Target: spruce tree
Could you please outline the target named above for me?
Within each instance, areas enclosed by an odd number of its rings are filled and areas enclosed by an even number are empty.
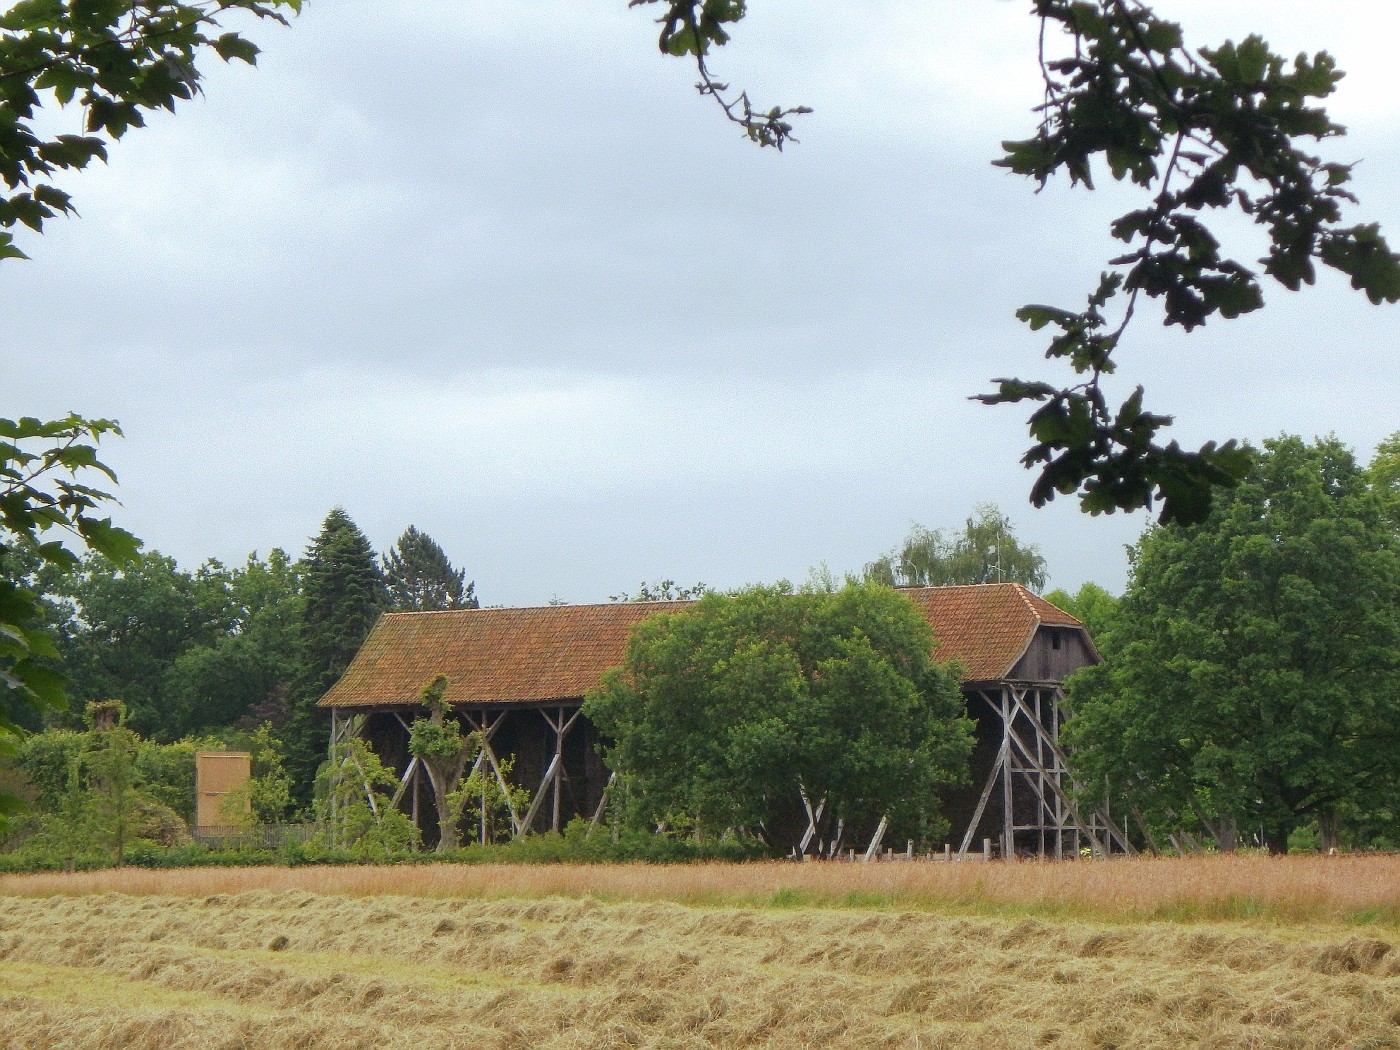
[[[465,582],[465,570],[456,570],[441,547],[429,536],[410,525],[382,562],[389,595],[389,607],[397,611],[423,611],[480,607],[474,592],[474,582]]]
[[[374,549],[343,508],[337,506],[327,515],[320,532],[305,554],[301,574],[303,602],[302,639],[304,663],[286,736],[287,755],[286,770],[293,777],[298,801],[308,802],[316,770],[327,749],[329,714],[314,705],[344,672],[388,600],[385,585]]]

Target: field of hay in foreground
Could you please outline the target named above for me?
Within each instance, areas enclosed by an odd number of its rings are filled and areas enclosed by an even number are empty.
[[[1400,1047],[1400,872],[1395,858],[1317,859],[1209,858],[1181,861],[998,865],[777,865],[592,868],[231,869],[0,878],[0,1043],[16,1048],[136,1048],[623,1047]]]

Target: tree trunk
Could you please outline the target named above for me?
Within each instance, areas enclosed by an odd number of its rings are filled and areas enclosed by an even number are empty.
[[[1318,821],[1321,849],[1324,854],[1334,854],[1338,851],[1339,833],[1339,818],[1335,809],[1329,807],[1318,814]]]
[[[1234,816],[1223,816],[1219,822],[1217,829],[1217,840],[1221,852],[1227,854],[1233,853],[1238,848],[1238,828]]]
[[[460,837],[457,816],[449,812],[448,795],[452,789],[443,770],[434,768],[434,763],[425,761],[424,765],[428,773],[438,817],[439,839],[435,852],[442,853],[458,849],[460,845]]]
[[[1197,817],[1217,844],[1217,848],[1223,853],[1228,854],[1233,853],[1238,845],[1238,829],[1235,817],[1228,815],[1222,816],[1218,821],[1211,821],[1205,814],[1201,807],[1193,801],[1192,807]]]
[[[1265,825],[1263,829],[1264,844],[1271,856],[1285,856],[1288,852],[1288,840],[1291,829],[1285,822],[1277,821]]]
[[[434,784],[434,795],[439,817],[438,823],[440,836],[436,851],[440,853],[455,850],[460,847],[460,837],[457,820],[448,811],[448,804],[445,792],[440,792]]]

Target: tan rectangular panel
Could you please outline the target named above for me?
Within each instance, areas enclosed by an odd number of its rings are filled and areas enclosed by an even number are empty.
[[[251,755],[247,752],[197,752],[196,757],[196,825],[201,828],[225,826],[230,823],[228,815],[220,812],[220,803],[229,792],[245,789],[251,777]]]

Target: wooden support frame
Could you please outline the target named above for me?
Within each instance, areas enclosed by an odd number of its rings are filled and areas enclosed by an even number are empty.
[[[472,730],[479,735],[481,749],[477,760],[478,764],[484,759],[489,766],[505,801],[512,829],[512,837],[520,837],[526,825],[512,802],[511,790],[505,778],[498,758],[491,744],[491,740],[503,723],[508,713],[504,711],[495,712],[463,710],[461,713]],[[483,806],[481,817],[481,826],[484,832],[486,817]]]
[[[1043,752],[1033,753],[1019,739],[1013,727],[1009,731],[1012,738],[1022,750],[1028,763],[1042,778],[1042,788],[1049,788],[1073,824],[1093,828],[1095,821],[1100,821],[1110,838],[1125,854],[1134,855],[1137,851],[1111,818],[1106,807],[1096,810],[1088,825],[1080,818],[1077,805],[1061,787],[1061,776],[1068,777],[1068,760],[1055,739],[1047,735],[1037,733],[1037,747],[1044,745],[1054,759],[1054,776],[1043,766]],[[1040,721],[1027,707],[1014,689],[1010,691],[1015,706],[1036,726],[1041,725]],[[1104,853],[1111,852],[1111,844],[1106,839],[1104,845],[1109,847]]]
[[[826,799],[821,799],[817,805],[813,806],[803,786],[799,784],[799,793],[807,818],[807,825],[797,847],[797,855],[805,856],[812,840],[816,834],[825,809]]]
[[[546,797],[550,797],[552,805],[551,830],[557,832],[561,830],[563,781],[568,777],[564,768],[564,742],[567,735],[581,717],[581,710],[561,705],[552,710],[542,708],[539,712],[554,733],[554,753],[542,776],[528,810],[521,822],[516,836],[528,833],[532,829],[539,811]]]
[[[580,704],[564,700],[547,704],[493,703],[453,705],[451,709],[465,731],[474,734],[480,743],[468,775],[484,771],[488,783],[493,780],[503,799],[512,838],[543,830],[561,831],[565,819],[586,805],[580,816],[600,823],[613,780],[595,782],[593,770],[586,760],[579,764],[576,745],[570,752],[571,733],[585,725]],[[404,705],[358,710],[351,716],[346,710],[331,709],[333,743],[348,734],[368,730],[375,736],[383,731],[385,722],[368,723],[377,717],[397,726],[406,741],[411,737],[413,720],[421,715],[423,709]],[[399,782],[391,798],[396,808],[412,809],[414,824],[418,823],[419,794],[426,781],[425,763],[409,754],[398,768]],[[537,775],[530,768],[538,759],[545,768]],[[523,769],[511,770],[511,759],[520,759]],[[482,811],[490,804],[489,792],[483,792]],[[521,803],[522,788],[529,793]],[[541,734],[539,718],[547,728]]]
[[[1013,858],[1031,835],[1035,855],[1058,859],[1079,854],[1083,839],[1094,856],[1106,856],[1115,851],[1133,855],[1137,850],[1101,807],[1084,815],[1068,788],[1072,784],[1067,758],[1059,743],[1059,728],[1063,718],[1063,694],[1057,683],[998,683],[977,688],[971,692],[999,722],[1002,739],[956,856],[965,859],[992,797],[999,789],[1001,806],[1000,846],[1002,858]],[[1023,813],[1029,809],[1033,815],[1028,823],[1017,823],[1018,799]],[[1026,805],[1027,794],[1034,802]]]
[[[560,760],[557,753],[551,760],[544,773],[540,784],[523,819],[523,826],[521,834],[526,833],[532,826],[540,808],[546,796],[547,790],[552,784]]]
[[[862,858],[865,863],[869,863],[878,856],[886,832],[888,828],[888,818],[883,815]]]
[[[984,786],[959,848],[957,858],[961,861],[965,858],[970,844],[981,821],[992,792],[1002,778],[1009,748],[1009,738],[1003,732],[1003,739],[997,755]]]
[[[331,766],[330,775],[336,781],[352,775],[358,779],[371,812],[377,821],[380,817],[379,803],[365,771],[352,749],[340,757],[339,746],[357,738],[363,729],[367,716],[363,714],[341,715],[338,709],[332,707],[328,754]],[[339,826],[339,816],[336,790],[331,790],[329,800],[329,821],[333,839]]]
[[[609,794],[618,776],[614,771],[609,777],[600,795],[599,802],[590,821],[590,831],[597,828],[601,821],[605,812]]]

